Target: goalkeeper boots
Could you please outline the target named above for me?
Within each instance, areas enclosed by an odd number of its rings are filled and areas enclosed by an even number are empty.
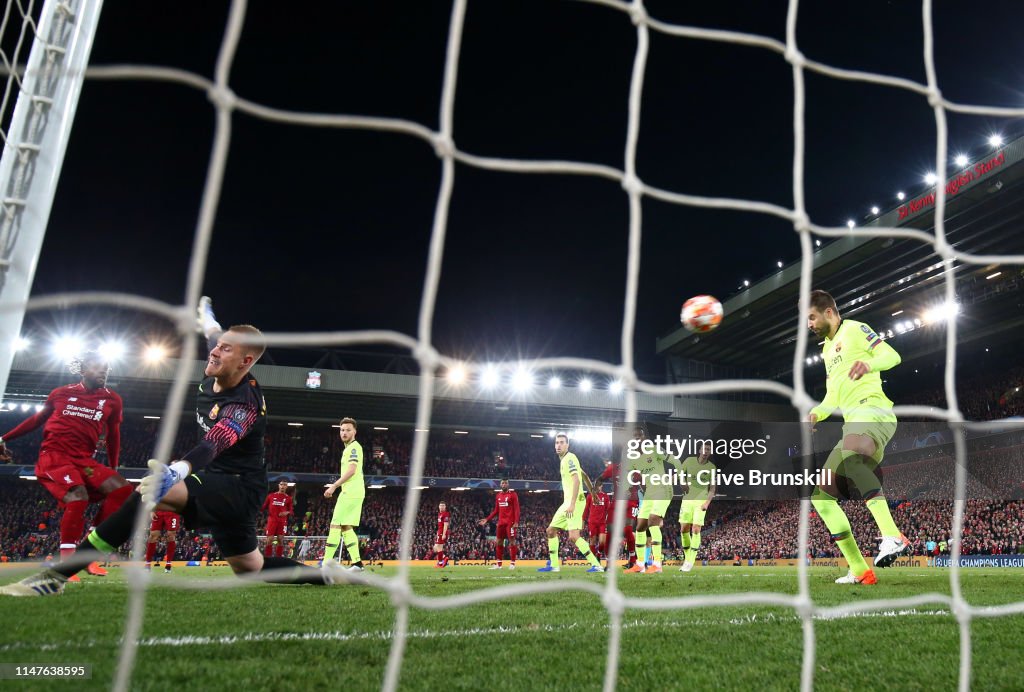
[[[894,537],[883,537],[878,554],[874,560],[874,565],[880,568],[884,568],[890,566],[896,561],[898,557],[910,551],[910,543],[903,534],[898,536]]]
[[[0,587],[0,595],[20,597],[57,595],[61,594],[68,579],[54,571],[48,569],[17,582]]]
[[[848,572],[845,576],[836,579],[834,583],[841,584],[854,584],[873,585],[877,584],[877,579],[874,573],[870,568],[864,573],[858,577],[853,574],[852,570]]]

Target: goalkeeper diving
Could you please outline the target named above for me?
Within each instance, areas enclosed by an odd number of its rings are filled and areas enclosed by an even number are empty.
[[[249,371],[266,350],[262,332],[250,325],[236,325],[223,332],[213,314],[209,299],[204,298],[199,307],[199,325],[211,345],[203,379],[199,385],[196,400],[196,414],[200,438],[196,446],[168,466],[154,459],[149,462],[150,473],[117,511],[97,526],[73,553],[57,566],[0,588],[0,594],[12,596],[60,595],[68,579],[101,555],[114,552],[131,536],[140,504],[182,514],[187,529],[208,528],[232,570],[239,575],[261,573],[258,578],[267,582],[322,584],[334,581],[327,572],[305,566],[286,557],[264,557],[257,547],[256,526],[267,481],[264,448],[267,407],[259,384]]]

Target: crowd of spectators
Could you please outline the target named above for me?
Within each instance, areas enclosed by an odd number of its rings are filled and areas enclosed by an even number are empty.
[[[464,435],[445,430],[430,436],[424,475],[438,477],[527,479],[532,480],[558,480],[558,464],[554,452],[553,439],[526,437],[519,439],[499,437],[493,433],[473,432]],[[265,435],[267,464],[272,471],[306,473],[338,474],[342,448],[337,429],[326,423],[297,427],[271,421]],[[364,471],[366,475],[404,476],[409,473],[412,451],[413,433],[412,429],[381,431],[365,424],[359,429],[358,438],[365,452]],[[129,416],[121,426],[121,465],[127,467],[145,467],[154,450],[160,428],[159,421]],[[611,454],[611,445],[579,442],[571,446],[590,475],[600,471]],[[29,435],[9,444],[17,464],[34,465],[40,438]],[[183,420],[172,445],[173,454],[182,454],[193,446],[196,440],[194,423]],[[3,424],[13,427],[19,420],[12,411]]]
[[[998,419],[1024,415],[1024,366],[1019,366],[1006,370],[957,380],[957,394],[958,406],[966,420],[981,421]],[[947,408],[947,402],[944,387],[937,387],[916,393],[900,403]]]
[[[1024,551],[1024,444],[1019,435],[970,439],[962,545],[962,554],[1017,554]],[[933,545],[949,544],[952,528],[955,467],[949,443],[916,449],[910,438],[885,462],[883,483],[896,522],[911,541],[915,555],[934,552]],[[558,480],[558,465],[551,439],[498,437],[492,433],[472,431],[467,436],[436,430],[429,439],[424,475],[429,477]],[[704,559],[796,558],[799,504],[794,501],[714,501],[708,515],[700,554]],[[13,479],[0,481],[0,560],[44,559],[57,552],[60,509],[37,483]],[[460,492],[431,489],[422,492],[413,539],[413,557],[428,557],[436,527],[437,502],[446,501],[453,520],[449,554],[457,560],[486,560],[494,556],[493,524],[483,529],[475,524],[493,508],[493,493],[477,490]],[[326,423],[295,427],[273,422],[266,432],[268,466],[275,471],[337,475],[341,445],[335,428]],[[1001,418],[1024,413],[1024,395],[1019,394],[1024,366],[960,382],[959,404],[966,417],[973,420]],[[366,557],[376,560],[396,558],[405,495],[402,488],[368,490],[360,528]],[[405,476],[410,469],[413,435],[412,430],[376,430],[365,424],[358,433],[366,455],[365,475]],[[520,557],[541,560],[548,554],[544,530],[560,501],[560,492],[521,492]],[[323,499],[317,482],[297,485],[295,533],[325,536],[334,502]],[[122,466],[142,467],[152,453],[161,422],[129,416],[122,427]],[[862,549],[868,553],[876,548],[877,532],[872,517],[860,499],[842,502]],[[591,478],[601,471],[612,452],[610,444],[574,443],[572,447]],[[178,538],[178,560],[217,556],[207,537],[182,530]],[[810,517],[810,553],[816,557],[836,557],[840,554],[819,518]],[[38,451],[39,435],[29,435],[10,444],[16,464],[33,465]],[[670,507],[662,539],[666,553],[673,556],[680,548],[676,506]],[[186,451],[195,441],[194,426],[186,419],[174,436],[174,453]],[[945,406],[943,390],[921,392],[903,403]],[[4,424],[15,425],[19,414],[7,412]],[[322,552],[322,542],[314,542],[311,560]],[[575,550],[567,541],[561,543],[567,557]],[[303,529],[301,519],[308,510],[309,522]],[[86,518],[87,524],[96,511],[94,505]]]
[[[967,471],[967,487],[961,550],[963,554],[1020,554],[1024,549],[1024,445],[975,452]],[[704,559],[763,559],[796,558],[800,504],[796,500],[752,501],[715,499],[708,514],[700,555]],[[913,554],[925,555],[951,540],[955,468],[953,458],[941,456],[885,467],[882,484],[897,524],[911,541]],[[437,525],[438,502],[444,501],[451,515],[449,555],[456,560],[489,560],[494,558],[494,524],[479,528],[477,523],[495,507],[492,491],[427,489],[421,493],[413,540],[413,558],[429,558]],[[0,555],[9,560],[42,559],[57,550],[59,509],[38,484],[22,480],[0,481]],[[358,533],[363,537],[365,557],[372,560],[397,559],[405,495],[405,488],[368,489]],[[520,491],[519,555],[524,559],[543,559],[548,555],[544,530],[561,501],[561,494]],[[326,536],[335,500],[324,499],[318,484],[296,485],[296,510],[289,533]],[[853,499],[841,501],[863,551],[870,555],[877,547],[877,528],[862,500]],[[824,524],[811,512],[809,544],[811,557],[839,557],[839,553]],[[182,530],[178,537],[178,559],[198,559],[213,549],[207,537]],[[678,503],[668,509],[662,544],[669,557],[679,553]],[[323,540],[313,540],[309,560],[322,555]],[[572,557],[575,549],[563,539],[563,557]]]

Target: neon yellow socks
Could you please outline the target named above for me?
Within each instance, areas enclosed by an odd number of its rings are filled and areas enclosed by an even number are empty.
[[[340,528],[330,528],[323,557],[323,561],[334,559],[339,547],[341,540],[342,532]]]
[[[600,566],[600,563],[598,559],[590,549],[589,543],[583,538],[581,537],[576,539],[575,544],[577,548],[592,566]]]
[[[341,537],[342,537],[352,563],[361,562],[358,537],[353,527],[348,530],[341,533]]]
[[[648,530],[651,537],[652,545],[653,560],[656,564],[660,565],[662,561],[662,534],[661,527],[657,526],[650,526]]]
[[[558,556],[559,540],[557,536],[556,537],[548,539],[549,555],[551,567],[559,567],[560,564]]]

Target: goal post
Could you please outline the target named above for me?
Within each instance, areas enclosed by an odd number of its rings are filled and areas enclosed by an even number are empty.
[[[23,70],[11,60],[7,77],[11,93],[17,95],[13,114],[4,137],[0,176],[0,334],[0,396],[5,392],[9,374],[43,240],[102,6],[102,0],[45,0],[36,30],[32,33],[33,19],[27,16],[20,17],[31,33],[31,50]]]

